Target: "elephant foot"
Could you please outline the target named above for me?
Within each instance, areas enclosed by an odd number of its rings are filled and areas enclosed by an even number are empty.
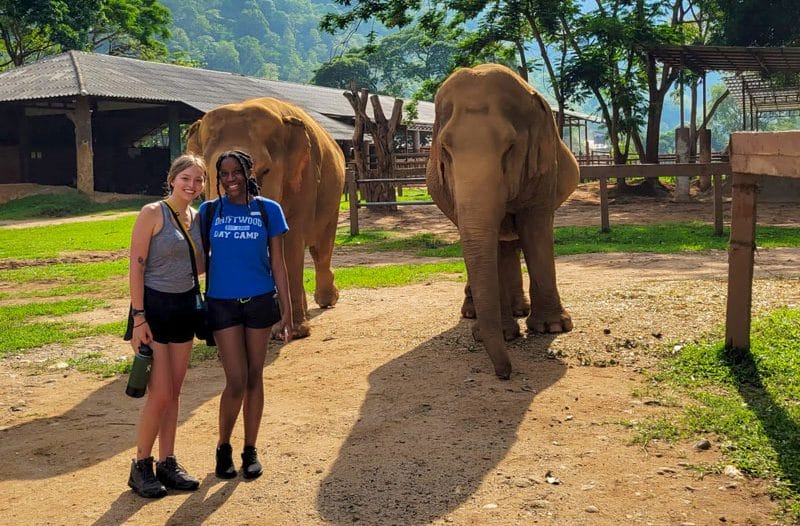
[[[522,297],[514,300],[512,304],[512,313],[515,318],[521,318],[526,317],[530,315],[531,309],[530,302],[528,302],[526,298]]]
[[[526,324],[529,331],[533,333],[562,333],[571,331],[573,329],[573,325],[570,314],[566,311],[563,311],[558,320],[554,320],[536,319],[532,316],[526,320]]]
[[[310,326],[307,320],[293,326],[293,334],[292,338],[295,339],[308,337],[310,334]],[[271,334],[271,338],[274,340],[278,340],[282,341],[282,336],[278,330],[278,324],[272,325]]]
[[[463,318],[470,319],[476,319],[477,317],[472,298],[468,296],[469,297],[465,297],[464,301],[461,308],[461,314]]]
[[[330,290],[322,291],[316,290],[314,294],[314,299],[318,306],[322,308],[326,308],[333,307],[337,302],[339,298],[339,293],[338,288],[334,287]]]

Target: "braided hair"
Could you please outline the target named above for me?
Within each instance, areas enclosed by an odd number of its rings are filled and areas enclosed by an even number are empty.
[[[253,167],[253,161],[251,157],[248,153],[238,150],[231,150],[221,153],[216,162],[216,170],[218,175],[222,162],[227,158],[234,158],[240,165],[244,171],[245,183],[245,198],[246,204],[249,204],[251,195],[256,196],[260,194],[260,189],[252,173]],[[221,196],[220,187],[220,178],[217,174],[216,182],[217,194]],[[222,218],[222,201],[220,198],[219,209],[219,217]]]

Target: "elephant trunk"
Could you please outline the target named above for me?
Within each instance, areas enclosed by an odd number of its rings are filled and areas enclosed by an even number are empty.
[[[459,230],[465,262],[467,268],[480,337],[492,362],[497,376],[502,379],[508,379],[511,372],[511,365],[506,349],[502,328],[500,286],[498,267],[498,233],[504,210],[502,206],[494,206],[492,196],[480,195],[466,202],[460,201],[458,206]],[[497,196],[497,201],[501,201],[501,197]]]

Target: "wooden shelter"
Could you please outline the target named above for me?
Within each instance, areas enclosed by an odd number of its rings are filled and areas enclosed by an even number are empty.
[[[339,89],[252,78],[234,74],[98,54],[71,51],[0,73],[0,183],[30,183],[74,186],[87,194],[95,191],[157,194],[161,192],[170,160],[184,150],[181,141],[182,128],[215,107],[256,97],[273,97],[295,103],[317,120],[348,153],[353,131],[352,109]],[[417,125],[433,127],[433,104],[422,102],[418,107]],[[380,96],[384,105],[390,107],[395,98]]]

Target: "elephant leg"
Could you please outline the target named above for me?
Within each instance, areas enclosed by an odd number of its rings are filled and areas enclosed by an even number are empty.
[[[502,333],[504,341],[511,341],[521,336],[521,332],[518,324],[513,314],[513,289],[509,282],[509,276],[507,271],[515,266],[518,272],[520,268],[518,256],[519,253],[516,247],[516,242],[500,242],[498,249],[498,280],[500,296],[500,306]],[[479,324],[475,323],[472,328],[472,335],[476,341],[482,342],[482,338],[480,332]],[[521,275],[519,285],[521,288]],[[511,276],[512,281],[515,279]],[[515,262],[513,258],[517,258]]]
[[[570,331],[573,327],[571,316],[562,306],[556,282],[553,242],[553,211],[533,211],[529,216],[522,218],[518,222],[521,243],[528,269],[530,281],[531,313],[526,322],[528,329],[535,333],[557,333]]]
[[[310,253],[314,262],[315,268],[315,279],[316,283],[314,295],[315,302],[322,308],[326,308],[334,306],[337,302],[339,297],[339,292],[334,283],[334,275],[331,267],[331,263],[337,225],[335,220],[331,220],[325,227],[319,236],[315,245],[310,247]]]
[[[307,304],[306,295],[303,284],[304,254],[304,241],[300,233],[291,229],[285,234],[284,245],[284,253],[288,274],[290,293],[292,304],[292,312],[294,328],[293,333],[293,338],[300,338],[307,337],[310,333],[309,322],[307,316]],[[278,334],[273,333],[273,338],[279,338]]]
[[[471,288],[468,280],[464,290],[465,297],[461,308],[461,313],[464,318],[470,319],[474,319],[477,317],[473,301]]]
[[[518,241],[508,242],[500,241],[500,251],[498,263],[500,267],[500,271],[501,282],[506,289],[510,296],[512,315],[515,317],[524,317],[530,315],[530,304],[524,292],[522,277],[521,260],[520,262],[521,250]]]

